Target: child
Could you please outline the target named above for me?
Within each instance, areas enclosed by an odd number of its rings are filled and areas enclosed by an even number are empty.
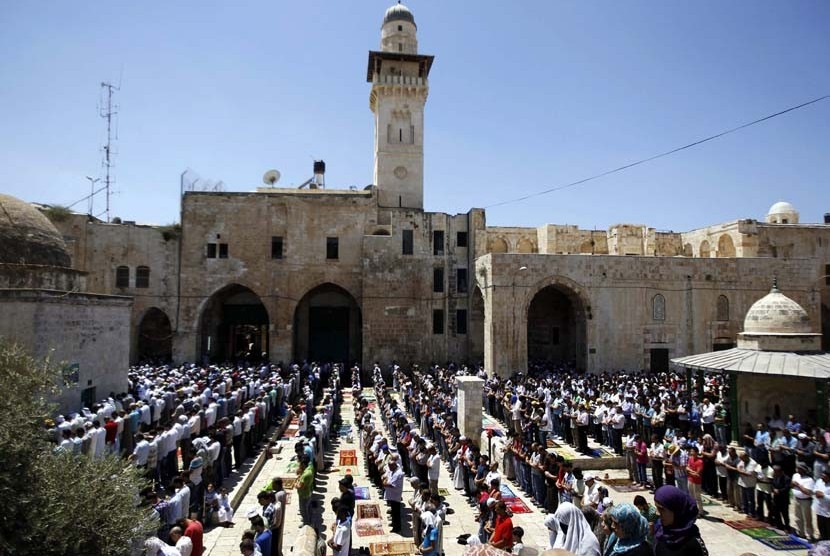
[[[212,483],[207,485],[204,497],[205,513],[205,524],[211,524],[213,515],[219,506],[219,498]]]
[[[513,528],[512,533],[512,540],[513,544],[511,553],[514,555],[520,555],[524,547],[522,540],[524,533],[523,529],[517,526]]]
[[[225,488],[221,488],[217,503],[218,503],[218,513],[219,525],[225,527],[232,527],[233,525],[232,521],[233,517],[233,510],[230,504],[227,492]]]

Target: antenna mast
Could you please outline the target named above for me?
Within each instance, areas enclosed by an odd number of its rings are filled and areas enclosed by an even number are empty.
[[[100,110],[100,116],[107,120],[107,137],[106,144],[103,149],[104,153],[103,165],[105,169],[105,173],[106,221],[110,223],[110,206],[111,186],[114,181],[111,175],[111,169],[113,165],[112,159],[113,155],[112,147],[113,137],[113,117],[117,115],[117,106],[113,106],[113,92],[120,89],[108,82],[101,82],[102,91],[105,91],[106,99],[104,104]]]

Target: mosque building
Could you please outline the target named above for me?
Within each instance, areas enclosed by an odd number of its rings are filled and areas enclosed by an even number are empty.
[[[54,223],[69,255],[68,265],[85,276],[85,292],[132,299],[127,350],[131,362],[153,359],[200,362],[266,358],[271,361],[332,360],[369,365],[374,361],[424,364],[449,361],[482,363],[489,372],[507,373],[527,369],[529,360],[571,362],[586,370],[625,369],[668,370],[672,358],[735,347],[746,311],[768,291],[772,278],[803,308],[813,329],[820,331],[823,350],[830,345],[830,223],[802,224],[797,210],[786,202],[775,203],[763,220],[743,218],[686,232],[661,232],[642,224],[617,224],[603,231],[553,224],[531,227],[488,227],[483,208],[457,214],[424,211],[424,170],[425,112],[434,57],[420,52],[415,18],[409,9],[398,3],[387,10],[382,21],[380,49],[368,53],[369,104],[374,121],[374,170],[372,184],[361,190],[339,189],[325,182],[325,163],[315,162],[314,177],[301,188],[280,188],[272,181],[250,192],[183,192],[180,228],[104,223],[87,215],[71,214]]]

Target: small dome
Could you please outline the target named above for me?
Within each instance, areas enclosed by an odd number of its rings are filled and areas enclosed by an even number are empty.
[[[406,21],[415,25],[414,17],[409,8],[399,2],[386,10],[383,21],[384,25],[392,21]]]
[[[61,235],[47,217],[30,204],[11,196],[0,194],[0,263],[41,265],[69,267],[71,260]]]
[[[770,207],[768,214],[772,215],[779,214],[785,214],[797,212],[795,208],[788,202],[781,201],[777,202]]]
[[[748,334],[812,334],[809,316],[805,310],[796,302],[786,296],[774,285],[770,293],[753,304],[745,317],[743,333]]]

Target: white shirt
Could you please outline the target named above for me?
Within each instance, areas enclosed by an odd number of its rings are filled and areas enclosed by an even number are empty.
[[[387,473],[386,482],[390,485],[385,487],[384,492],[384,500],[391,501],[396,501],[400,502],[402,499],[402,495],[404,474],[401,468],[397,467],[394,471],[388,469]]]
[[[813,504],[812,508],[814,513],[819,516],[827,518],[830,517],[830,484],[826,484],[822,479],[818,479],[815,483],[814,492],[821,492],[825,495],[821,497],[817,496],[814,496]]]
[[[140,440],[136,445],[133,451],[135,465],[146,465],[148,456],[149,455],[150,445],[146,440]]]
[[[341,546],[340,550],[333,550],[333,556],[348,556],[350,552],[351,536],[351,520],[348,519],[342,522],[338,522],[334,534],[332,541],[335,546]]]
[[[808,476],[801,477],[800,473],[795,473],[791,481],[794,488],[797,484],[808,490],[814,490],[814,480]],[[810,495],[804,493],[800,490],[796,488],[792,489],[793,494],[796,499],[811,499]]]
[[[178,549],[182,556],[192,556],[193,546],[192,542],[190,538],[184,535],[182,535],[179,540],[175,545],[176,549]]]
[[[433,481],[437,481],[439,477],[441,461],[440,455],[436,453],[430,456],[428,462],[428,480]]]

